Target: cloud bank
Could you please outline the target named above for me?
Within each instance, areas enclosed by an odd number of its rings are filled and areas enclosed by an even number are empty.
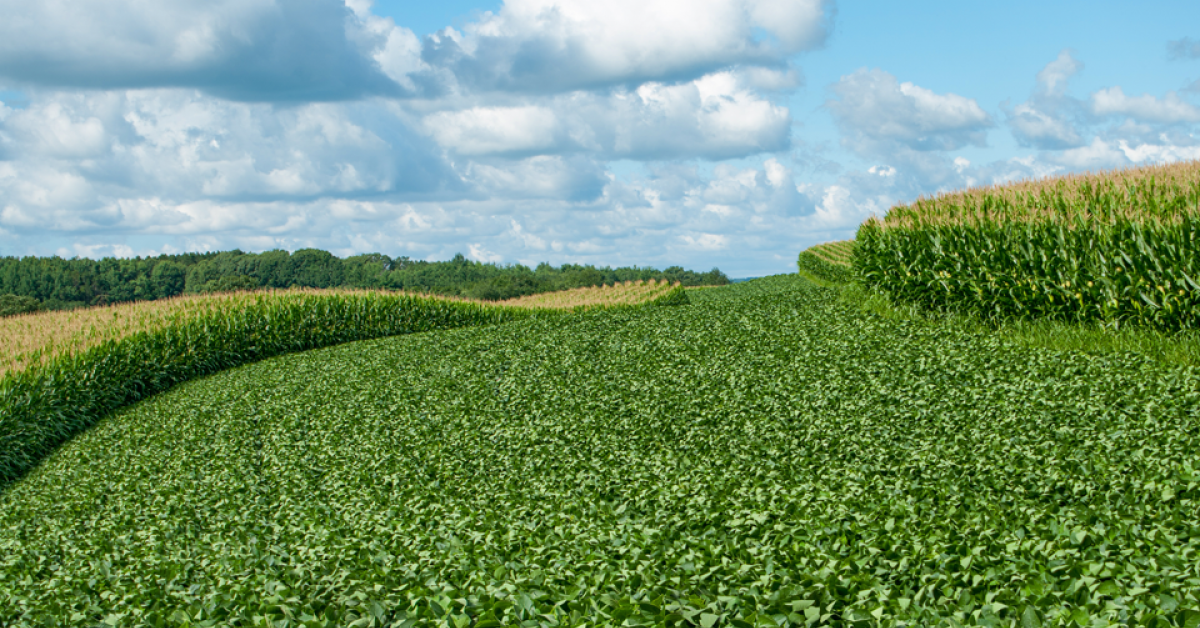
[[[193,250],[321,247],[343,255],[373,251],[439,259],[461,252],[483,261],[720,266],[734,275],[788,271],[798,250],[818,241],[850,237],[861,220],[923,193],[1053,173],[1200,156],[1200,106],[1187,87],[1147,95],[1111,84],[1082,95],[1071,90],[1085,63],[1066,49],[1030,78],[1033,90],[1021,104],[986,102],[971,94],[929,88],[883,68],[850,68],[831,85],[804,85],[806,53],[828,45],[837,11],[832,0],[625,0],[604,4],[574,0],[510,0],[457,29],[447,28],[425,37],[373,11],[369,0],[324,0],[213,2],[20,3],[0,0],[0,102],[0,133],[0,254],[126,255]],[[814,119],[838,131],[834,148],[809,142],[795,112],[796,97],[807,91],[825,98]],[[994,133],[1009,133],[1024,152],[1006,159],[981,162],[968,151],[990,151]],[[1187,38],[1167,43],[1172,58],[1192,60],[1194,43]]]

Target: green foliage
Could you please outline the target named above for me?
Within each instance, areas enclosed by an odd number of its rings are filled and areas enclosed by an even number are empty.
[[[849,265],[834,263],[810,250],[806,250],[800,253],[797,264],[799,270],[825,282],[840,284],[850,283],[854,278],[852,269]]]
[[[0,292],[39,299],[52,309],[158,299],[188,293],[294,287],[386,289],[495,300],[596,285],[654,279],[681,283],[686,286],[729,284],[728,278],[717,268],[703,274],[674,266],[663,270],[635,267],[610,268],[567,264],[557,268],[544,263],[532,269],[522,265],[503,266],[470,261],[460,254],[446,262],[431,262],[375,253],[340,259],[323,250],[305,249],[290,253],[278,250],[255,254],[237,250],[218,253],[167,255],[151,258],[89,260],[52,258],[0,258]]]
[[[1112,224],[1080,223],[1069,227],[1062,224],[1028,223],[902,227],[881,228],[877,222],[864,223],[858,233],[854,267],[867,285],[884,290],[898,300],[930,309],[971,313],[993,321],[1042,318],[1072,322],[1097,322],[1110,326],[1141,326],[1167,331],[1200,328],[1200,241],[1200,218],[1183,218],[1168,224],[1119,221]]]
[[[186,283],[186,270],[183,265],[170,261],[163,261],[152,268],[150,275],[151,283],[155,288],[154,298],[169,298],[183,293]]]
[[[12,626],[702,626],[1193,626],[1200,596],[1200,373],[1125,355],[1097,357],[1014,347],[990,336],[867,315],[793,275],[688,293],[691,307],[628,309],[372,340],[275,358],[194,381],[116,414],[74,439],[0,496],[0,624]]]
[[[691,302],[685,289],[681,286],[676,286],[662,296],[652,301],[651,305],[656,306],[674,306],[687,305]]]
[[[194,292],[205,293],[243,291],[249,291],[258,289],[261,287],[258,281],[252,277],[244,275],[225,275],[218,278],[208,280]]]
[[[1046,319],[1009,319],[998,324],[985,321],[975,315],[924,310],[911,304],[894,302],[885,292],[866,288],[858,282],[836,286],[839,301],[857,308],[863,312],[887,318],[943,327],[960,334],[992,334],[1011,344],[1045,350],[1079,352],[1097,355],[1125,353],[1137,354],[1167,364],[1200,367],[1200,331],[1166,332],[1140,327],[1111,328],[1094,323],[1071,323]]]
[[[36,311],[40,309],[41,304],[37,299],[9,294],[0,295],[0,317],[12,316]]]
[[[1021,181],[998,186],[952,191],[891,208],[884,220],[886,225],[913,228],[938,225],[983,226],[1013,224],[1058,224],[1068,226],[1080,223],[1115,224],[1132,221],[1161,225],[1177,223],[1180,219],[1200,217],[1200,160],[1137,167],[1121,170],[1068,175],[1032,181]]]
[[[106,343],[81,354],[64,356],[44,367],[11,373],[0,379],[0,488],[22,476],[54,448],[85,429],[107,413],[183,382],[231,367],[277,355],[363,339],[473,325],[487,325],[530,316],[529,311],[398,295],[298,295],[259,299],[236,308],[173,324],[167,328]]]

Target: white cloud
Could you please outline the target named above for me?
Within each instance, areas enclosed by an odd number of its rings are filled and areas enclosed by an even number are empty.
[[[1195,144],[1188,146],[1181,146],[1169,144],[1142,144],[1135,146],[1130,146],[1128,142],[1122,141],[1119,144],[1120,149],[1131,162],[1140,163],[1146,162],[1153,163],[1164,163],[1188,160],[1200,160],[1200,144]]]
[[[434,113],[423,120],[424,128],[442,145],[465,155],[473,155],[518,152],[536,152],[551,149],[556,144],[559,124],[553,110],[540,106],[522,106],[518,107],[476,107],[465,110]]]
[[[1075,58],[1070,50],[1062,50],[1056,59],[1050,62],[1037,74],[1035,91],[1029,100],[1006,111],[1007,123],[1013,135],[1022,146],[1030,146],[1046,150],[1059,150],[1079,147],[1086,143],[1078,128],[1078,120],[1084,111],[1082,105],[1066,93],[1069,81],[1083,70],[1084,64]]]
[[[1166,124],[1200,122],[1200,108],[1183,100],[1174,92],[1168,92],[1162,100],[1148,94],[1135,97],[1127,96],[1120,86],[1098,90],[1091,95],[1092,111],[1099,116],[1126,116],[1143,121]]]
[[[1076,59],[1070,50],[1064,49],[1055,60],[1047,64],[1037,75],[1038,92],[1045,95],[1056,96],[1064,94],[1069,80],[1082,71],[1084,67],[1083,63]]]
[[[57,251],[58,255],[64,257],[81,257],[97,259],[103,257],[130,258],[135,256],[134,249],[128,245],[124,244],[91,244],[91,245],[76,243],[69,250],[64,247]]]
[[[847,188],[839,185],[832,185],[825,189],[821,202],[817,206],[813,218],[813,225],[823,230],[851,229],[855,228],[870,216],[874,215],[882,217],[886,212],[886,205],[881,209],[881,204],[878,199],[858,198]]]
[[[731,158],[787,149],[790,145],[791,121],[789,110],[764,99],[746,87],[746,74],[732,71],[710,74],[682,84],[645,83],[633,90],[618,89],[605,93],[577,92],[538,99],[536,104],[505,107],[480,107],[432,113],[424,118],[422,128],[444,147],[464,156],[499,154],[546,154],[584,152],[611,159]]]
[[[1049,159],[1072,170],[1094,170],[1109,169],[1129,165],[1129,160],[1119,146],[1101,139],[1097,137],[1087,146],[1066,150],[1050,155]]]
[[[521,224],[514,219],[510,222],[512,233],[519,239],[525,248],[541,251],[545,251],[548,247],[546,241],[542,238],[527,232]]]
[[[498,263],[504,261],[503,256],[488,250],[482,244],[476,243],[471,243],[468,247],[468,257],[473,260],[480,262],[491,263]]]
[[[105,130],[104,125],[98,117],[59,102],[40,103],[27,109],[19,110],[8,119],[1,121],[15,142],[31,147],[40,154],[64,158],[97,156],[107,149],[111,140]]]
[[[4,0],[0,5],[0,77],[21,84],[76,88],[193,87],[228,98],[250,101],[297,101],[349,99],[372,93],[394,93],[397,87],[365,53],[376,44],[369,30],[341,0],[216,0],[212,2],[117,0],[101,2],[23,2]]]
[[[519,199],[540,198],[582,201],[594,199],[602,193],[604,186],[608,181],[602,168],[593,162],[584,158],[539,155],[517,161],[469,162],[463,174],[484,195],[495,198],[514,198]]]
[[[364,29],[375,41],[363,46],[370,47],[374,43],[374,49],[370,56],[387,76],[410,92],[420,92],[419,88],[412,76],[430,71],[431,67],[421,59],[422,43],[411,30],[397,26],[391,18],[380,18],[356,9],[355,12],[362,21]]]
[[[1027,102],[1016,106],[1008,115],[1008,123],[1014,135],[1022,145],[1050,149],[1059,149],[1076,147],[1082,144],[1083,139],[1073,123],[1064,117],[1039,109],[1037,105]]]
[[[693,234],[684,234],[679,237],[682,242],[684,247],[700,251],[718,251],[728,247],[729,239],[726,235],[707,233]]]
[[[467,26],[461,35],[449,30],[427,42],[424,56],[440,66],[452,69],[459,81],[477,88],[542,92],[651,81],[686,80],[732,64],[777,65],[792,53],[822,45],[834,10],[832,1],[822,0],[617,0],[600,4],[589,0],[507,0],[502,8]]]
[[[235,216],[218,219],[227,203],[352,197],[356,195],[407,194],[413,197],[467,194],[467,187],[434,147],[376,105],[313,104],[279,110],[269,106],[216,100],[189,90],[142,90],[85,94],[44,93],[24,109],[10,110],[0,124],[0,151],[17,157],[0,163],[0,223],[10,230],[82,233],[102,228],[124,232],[186,232],[242,223]],[[279,229],[291,229],[286,220],[271,225]],[[188,213],[194,209],[206,214],[204,221]]]
[[[939,94],[908,82],[902,83],[886,71],[861,69],[844,77],[830,88],[838,98],[825,103],[843,132],[843,143],[863,154],[891,153],[897,145],[920,151],[953,150],[968,145],[985,146],[986,130],[994,124],[975,100],[952,94]]]

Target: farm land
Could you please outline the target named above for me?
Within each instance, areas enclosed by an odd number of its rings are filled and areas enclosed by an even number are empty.
[[[921,249],[935,239],[871,224],[855,241],[801,254],[798,273],[703,290],[623,285],[633,296],[614,307],[582,307],[579,297],[562,297],[563,310],[426,300],[402,302],[416,314],[401,326],[384,300],[310,297],[278,319],[315,338],[307,350],[258,355],[237,328],[217,329],[245,360],[170,382],[159,393],[93,416],[15,475],[0,492],[0,624],[15,626],[860,626],[1200,626],[1200,370],[1137,352],[1060,350],[1013,341],[979,291],[937,290],[937,279],[890,288],[882,259],[909,250],[934,263],[969,248]],[[1096,324],[1101,334],[1145,327],[1157,334],[1185,333],[1191,314],[1141,300],[1142,292],[1097,292],[1100,298],[1138,298],[1144,306],[1072,307],[1044,314],[1061,325]],[[969,328],[935,318],[885,316],[846,297],[869,293],[893,305],[978,318]],[[148,338],[136,333],[9,370],[4,387],[73,356],[119,356],[100,349]],[[1186,276],[1194,251],[1144,266],[1162,279]],[[1154,224],[1159,243],[1177,243],[1169,229],[1188,224],[1186,207]],[[354,342],[326,328],[348,320],[377,335]],[[1075,233],[1101,224],[1141,230],[1145,221],[1123,214],[1120,221],[1075,224]],[[979,276],[1041,272],[1049,265],[1010,269],[997,262]],[[22,442],[0,413],[3,443]],[[983,220],[976,238],[1003,230]],[[241,321],[265,321],[249,304]]]

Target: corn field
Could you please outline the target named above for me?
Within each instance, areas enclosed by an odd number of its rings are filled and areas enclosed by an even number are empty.
[[[821,280],[834,283],[847,283],[853,279],[851,261],[854,249],[854,240],[845,240],[826,243],[814,246],[800,253],[797,263],[799,270],[812,275]]]
[[[557,306],[547,298],[538,306],[515,303],[504,305],[387,292],[298,290],[228,294],[205,297],[191,297],[74,312],[27,315],[4,320],[0,360],[7,370],[0,376],[0,488],[21,477],[53,449],[110,412],[183,382],[269,357],[353,341],[443,329],[495,324],[537,316],[559,316],[561,310],[585,307],[614,308],[649,302],[668,306],[688,302],[681,286],[632,282],[628,285],[596,289],[561,298]]]
[[[1168,331],[1200,328],[1200,185],[1200,161],[1068,177],[953,193],[893,208],[883,220],[873,219],[860,226],[853,262],[855,271],[867,285],[882,288],[899,300],[936,310],[970,312],[991,320],[1045,318],[1074,322],[1098,322],[1109,327],[1142,326]]]
[[[63,311],[39,312],[0,319],[0,378],[10,372],[41,365],[66,354],[77,354],[110,341],[118,340],[142,332],[150,332],[203,316],[219,316],[257,304],[286,300],[302,296],[406,296],[460,303],[474,302],[463,298],[384,291],[294,288],[293,289],[187,295],[165,299]],[[541,309],[563,309],[632,306],[662,298],[680,284],[651,279],[532,295],[503,301],[485,302],[492,306]]]

